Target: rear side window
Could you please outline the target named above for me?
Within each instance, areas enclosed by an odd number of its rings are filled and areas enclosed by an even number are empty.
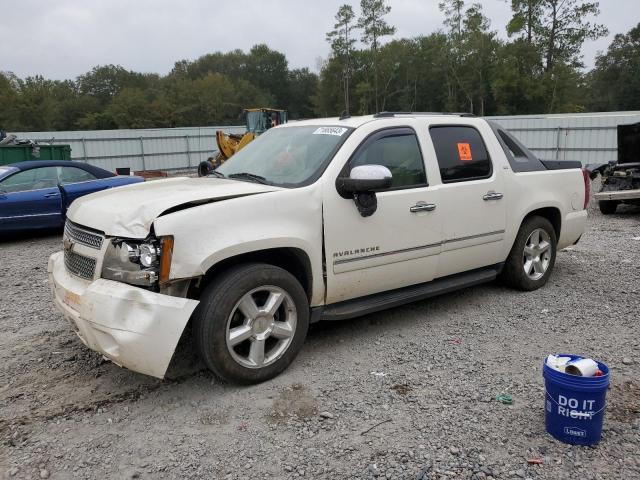
[[[498,132],[500,137],[506,146],[509,151],[516,161],[528,161],[526,154],[523,151],[513,140],[512,138],[507,135],[504,131],[500,130]]]
[[[497,123],[493,121],[486,121],[495,133],[509,163],[513,172],[543,171],[547,169],[536,156],[515,137],[509,132],[505,130]]]
[[[86,171],[76,167],[60,167],[60,181],[63,185],[66,184],[83,182],[97,179],[96,177],[90,173]]]
[[[414,130],[407,128],[399,128],[380,132],[367,139],[359,148],[350,162],[350,168],[365,165],[381,165],[386,167],[392,172],[392,189],[426,186],[426,173],[423,159]]]
[[[481,179],[490,177],[492,173],[492,164],[487,150],[480,134],[475,128],[464,126],[435,126],[430,128],[430,134],[435,149],[441,176],[443,183],[448,183]]]

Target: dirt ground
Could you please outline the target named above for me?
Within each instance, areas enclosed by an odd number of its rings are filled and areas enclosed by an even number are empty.
[[[224,384],[202,368],[185,343],[170,367],[169,379],[161,381],[122,369],[85,348],[51,303],[46,271],[47,256],[61,248],[60,234],[0,242],[0,474],[10,478],[367,478],[474,478],[623,479],[640,477],[640,208],[621,208],[619,214],[604,217],[593,210],[587,232],[577,245],[559,253],[554,273],[546,287],[531,293],[516,292],[493,283],[350,321],[314,325],[299,357],[283,375],[261,385],[242,387]],[[567,352],[592,356],[610,365],[612,380],[602,441],[596,448],[569,446],[552,439],[544,430],[542,360],[548,353]],[[514,405],[504,405],[494,399],[503,392],[513,396]],[[529,459],[541,460],[542,464],[528,464]]]

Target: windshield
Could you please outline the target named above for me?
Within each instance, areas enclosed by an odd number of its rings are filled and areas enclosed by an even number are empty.
[[[18,170],[14,167],[1,166],[0,169],[0,180],[7,176],[8,176],[8,174],[12,172],[16,171]]]
[[[311,183],[317,179],[340,146],[353,129],[342,127],[298,126],[292,127],[270,129],[235,154],[216,170],[226,176],[249,177],[249,175],[236,175],[245,174],[262,177],[266,183],[287,187],[296,187]]]

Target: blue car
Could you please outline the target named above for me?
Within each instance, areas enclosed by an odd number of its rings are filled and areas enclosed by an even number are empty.
[[[118,176],[106,170],[87,164],[71,161],[48,161],[26,161],[0,167],[0,234],[34,230],[63,228],[66,211],[76,198],[101,190],[144,181],[142,177]]]

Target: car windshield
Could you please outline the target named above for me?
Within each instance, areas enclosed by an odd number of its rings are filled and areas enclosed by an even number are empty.
[[[308,184],[316,180],[320,175],[337,150],[352,131],[349,127],[321,126],[295,126],[270,129],[234,155],[215,171],[228,177],[271,184],[286,187],[296,187]]]
[[[2,166],[0,166],[0,181],[11,173],[18,170],[14,167]]]

